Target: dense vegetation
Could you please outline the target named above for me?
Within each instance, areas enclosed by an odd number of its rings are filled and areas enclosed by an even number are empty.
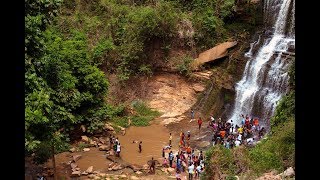
[[[134,75],[152,75],[156,68],[159,60],[152,58],[153,47],[158,45],[162,55],[160,61],[168,64],[172,61],[177,61],[177,71],[188,76],[190,72],[188,65],[192,59],[191,50],[202,50],[210,48],[219,42],[241,35],[242,32],[251,30],[257,22],[258,17],[252,16],[242,20],[237,20],[235,10],[238,5],[234,0],[204,0],[184,1],[162,0],[158,1],[150,0],[135,1],[129,0],[45,0],[26,0],[25,5],[25,149],[27,156],[35,152],[37,162],[44,162],[53,154],[67,149],[71,132],[78,130],[79,125],[85,125],[87,133],[93,133],[102,128],[106,120],[112,122],[116,125],[127,127],[130,118],[131,125],[144,126],[151,120],[160,114],[148,108],[143,102],[138,101],[128,105],[119,104],[115,105],[107,102],[109,85],[107,78],[108,73],[117,75],[119,82],[124,82]],[[170,52],[175,48],[179,48],[188,52],[176,58],[170,58]],[[243,6],[245,13],[255,14],[256,8],[244,2]],[[133,108],[133,113],[127,110]]]
[[[283,97],[277,106],[274,116],[271,119],[271,131],[268,136],[253,148],[249,148],[237,147],[233,149],[227,149],[221,146],[215,146],[209,149],[206,153],[207,157],[206,162],[208,167],[203,177],[205,179],[209,179],[209,177],[220,177],[223,173],[231,176],[236,174],[248,177],[256,177],[267,171],[276,170],[279,172],[284,170],[289,167],[295,167],[295,82],[295,66],[293,61],[289,71],[290,81],[289,79],[290,86],[290,90],[288,94]]]

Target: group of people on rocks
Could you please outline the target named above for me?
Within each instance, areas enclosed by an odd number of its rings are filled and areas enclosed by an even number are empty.
[[[116,157],[120,157],[121,147],[120,143],[118,139],[119,138],[111,135],[110,135],[109,139],[110,143],[110,149],[112,148],[114,150],[115,154]]]

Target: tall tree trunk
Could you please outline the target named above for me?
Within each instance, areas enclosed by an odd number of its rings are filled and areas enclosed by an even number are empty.
[[[52,158],[53,166],[54,176],[54,180],[58,180],[56,170],[55,154],[54,144],[52,144]]]

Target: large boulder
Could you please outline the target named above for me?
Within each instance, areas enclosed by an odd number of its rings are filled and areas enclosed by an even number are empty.
[[[86,136],[81,136],[81,141],[86,142],[84,143],[89,143],[89,138]]]
[[[284,171],[284,172],[280,174],[278,175],[285,178],[289,177],[293,177],[295,174],[295,172],[293,168],[291,167],[290,167]]]
[[[82,156],[83,155],[73,155],[72,157],[74,162],[78,161]]]
[[[101,145],[101,147],[100,145],[98,149],[101,151],[107,151],[111,148],[110,147],[105,145]]]
[[[106,144],[106,140],[104,138],[100,137],[99,139],[100,143],[105,144]]]
[[[89,173],[90,175],[93,171],[93,166],[92,166],[88,167],[88,168],[85,172]]]
[[[72,147],[69,151],[72,153],[76,151],[76,148],[74,147]]]
[[[81,171],[74,171],[73,173],[72,171],[71,177],[80,177],[81,175]]]
[[[214,60],[219,59],[228,55],[228,49],[238,44],[236,43],[238,42],[234,41],[232,42],[225,42],[218,45],[214,47],[199,54],[198,58],[195,59],[190,65],[193,70],[199,69],[198,68],[199,66],[207,62],[214,61]]]
[[[71,169],[75,169],[77,166],[77,164],[76,163],[72,163],[70,164],[71,168]]]
[[[114,128],[110,125],[112,124],[107,123],[104,125],[104,129],[108,131],[114,131]]]
[[[89,174],[85,171],[80,174],[85,176]]]
[[[86,152],[90,151],[90,148],[84,148],[83,151]]]

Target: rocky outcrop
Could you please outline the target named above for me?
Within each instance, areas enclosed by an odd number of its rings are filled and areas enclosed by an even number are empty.
[[[90,148],[84,148],[83,151],[86,152],[90,151]]]
[[[89,138],[86,136],[81,136],[81,141],[86,142],[84,143],[89,143]]]
[[[74,162],[78,161],[82,156],[83,155],[74,155],[72,156],[73,162]]]
[[[88,167],[88,169],[84,172],[88,172],[86,173],[91,174],[93,171],[93,166],[92,166]]]
[[[111,148],[109,146],[105,145],[101,145],[101,147],[100,145],[98,149],[101,151],[107,151]]]
[[[294,176],[295,176],[295,172],[293,168],[291,167],[290,167],[287,169],[282,173],[278,174],[280,177],[285,178],[290,178]]]
[[[76,151],[76,148],[74,147],[72,147],[69,151],[72,153]]]
[[[234,47],[238,43],[235,41],[231,42],[225,42],[218,45],[214,47],[199,54],[198,58],[195,59],[191,64],[192,69],[196,70],[199,66],[207,62],[213,61],[220,58],[227,56],[228,51],[227,50],[232,47]]]
[[[112,127],[110,123],[105,123],[104,128],[105,130],[110,131],[114,131],[114,128]]]
[[[81,171],[75,171],[71,173],[71,177],[80,177],[81,175]]]

